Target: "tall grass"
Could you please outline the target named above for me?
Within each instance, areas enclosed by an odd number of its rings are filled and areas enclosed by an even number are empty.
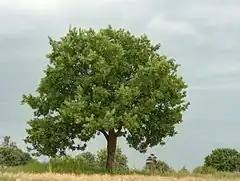
[[[239,178],[233,178],[235,179],[229,178],[217,178],[209,176],[200,178],[201,177],[193,177],[191,176],[179,178],[169,177],[154,176],[136,175],[106,175],[108,174],[103,175],[95,174],[89,175],[83,174],[79,175],[69,174],[55,174],[51,173],[35,174],[24,173],[20,173],[18,174],[5,174],[3,178],[2,176],[2,181],[91,181],[95,180],[100,181],[179,181],[219,181],[217,180],[225,181],[236,180],[236,181],[240,180]]]
[[[131,175],[154,176],[169,177],[178,179],[187,177],[202,178],[216,178],[235,179],[233,180],[240,179],[240,173],[226,173],[222,172],[220,173],[210,168],[198,168],[191,172],[186,169],[187,168],[183,168],[178,171],[173,171],[164,173],[155,171],[155,173],[144,170],[133,169],[125,170],[114,170],[112,174],[115,175],[127,175],[131,176]],[[54,159],[50,162],[52,169],[52,174],[75,174],[80,175],[84,174],[87,175],[91,174],[92,175],[96,174],[100,175],[104,175],[107,173],[105,168],[100,168],[99,166],[87,163],[84,160],[67,157],[63,159]],[[17,173],[40,174],[38,173],[44,174],[49,172],[49,163],[40,163],[36,161],[32,161],[27,164],[23,166],[13,167],[7,170],[8,173],[12,173],[19,174]]]
[[[62,158],[52,159],[50,162],[46,163],[41,163],[36,161],[32,161],[26,164],[26,165],[9,168],[8,169],[7,171],[16,173],[19,172],[37,173],[41,173],[50,172],[50,168],[51,168],[51,172],[56,173],[65,173],[80,174],[84,173],[85,174],[102,174],[107,173],[106,169],[98,166],[99,165],[94,165],[86,162],[85,160],[72,158],[73,157],[65,157],[67,158]],[[118,170],[116,169],[113,171],[115,174],[119,173],[117,174],[128,172],[127,170]]]

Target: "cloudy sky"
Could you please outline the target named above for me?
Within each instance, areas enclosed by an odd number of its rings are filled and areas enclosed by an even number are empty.
[[[45,55],[49,50],[47,36],[58,38],[65,34],[70,24],[74,26],[101,28],[110,24],[115,27],[120,27],[130,30],[135,34],[147,33],[153,42],[160,42],[162,46],[162,53],[174,58],[182,65],[180,72],[189,85],[188,95],[191,105],[184,116],[184,123],[177,127],[179,134],[169,140],[165,146],[149,149],[148,153],[154,153],[161,159],[167,162],[174,168],[179,168],[185,165],[190,169],[201,164],[205,156],[210,153],[213,148],[224,147],[240,148],[240,130],[240,124],[238,111],[240,99],[240,62],[239,58],[240,38],[240,2],[236,0],[183,0],[179,1],[173,0],[70,0],[12,0],[6,1],[0,0],[0,20],[1,24],[0,33],[0,135],[10,135],[21,147],[26,148],[22,140],[25,136],[26,121],[31,118],[32,112],[28,107],[20,105],[21,95],[25,93],[33,93],[41,78],[47,62]],[[141,154],[128,147],[122,139],[120,145],[129,158],[129,164],[133,167],[143,167],[147,154]],[[94,151],[105,146],[104,138],[100,137],[89,143],[88,151]]]

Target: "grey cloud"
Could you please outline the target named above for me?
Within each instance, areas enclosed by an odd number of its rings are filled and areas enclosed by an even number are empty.
[[[227,68],[233,61],[238,61],[237,56],[238,52],[239,42],[235,40],[239,38],[239,31],[240,27],[238,22],[240,21],[239,17],[240,3],[234,0],[225,2],[223,1],[192,1],[186,0],[177,2],[169,0],[171,1],[151,1],[159,15],[166,19],[164,21],[169,21],[176,22],[176,26],[180,22],[185,24],[184,28],[189,27],[193,31],[194,29],[195,35],[188,34],[185,36],[181,36],[181,39],[173,37],[175,35],[167,36],[165,37],[167,38],[166,42],[172,41],[184,43],[183,47],[176,46],[175,54],[186,49],[188,49],[191,45],[189,53],[186,50],[185,54],[192,54],[193,51],[195,55],[190,55],[193,62],[198,61],[198,66],[201,64],[202,67],[196,67],[196,69],[201,69],[205,68],[205,72],[210,71],[207,69],[213,65],[217,66],[218,61],[225,61],[225,67]],[[154,34],[161,33],[161,28]],[[211,61],[207,61],[204,59],[210,59],[211,57]],[[159,23],[159,27],[164,26]]]

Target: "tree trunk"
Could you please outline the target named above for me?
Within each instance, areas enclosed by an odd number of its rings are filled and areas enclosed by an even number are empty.
[[[117,136],[115,132],[114,131],[110,131],[108,136],[107,143],[107,160],[106,167],[108,171],[112,171],[113,167],[114,167],[115,157],[116,148],[117,142]]]
[[[49,172],[52,173],[52,157],[50,157],[48,165]]]

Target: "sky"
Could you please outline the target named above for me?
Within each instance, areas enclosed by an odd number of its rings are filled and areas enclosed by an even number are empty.
[[[34,115],[29,107],[20,104],[22,94],[34,93],[48,62],[45,56],[50,50],[47,37],[49,36],[57,39],[65,35],[70,25],[85,28],[91,27],[97,29],[106,27],[110,24],[116,28],[126,28],[136,35],[146,33],[154,43],[162,43],[161,53],[173,58],[182,65],[179,71],[189,85],[188,92],[188,99],[191,103],[188,110],[184,115],[184,122],[177,127],[178,134],[168,140],[166,146],[157,146],[148,150],[147,154],[141,154],[128,146],[123,139],[119,139],[120,146],[128,157],[130,167],[143,168],[147,156],[151,153],[155,153],[158,158],[166,162],[176,170],[184,166],[190,169],[202,164],[206,155],[210,154],[212,149],[223,147],[230,147],[240,150],[240,123],[238,113],[240,98],[240,62],[239,58],[240,36],[240,1],[236,0],[183,0],[179,1],[173,0],[71,0],[12,0],[6,1],[0,0],[0,21],[1,25],[0,32],[0,136],[9,135],[24,150],[26,146],[22,140],[26,135],[25,130],[27,126],[26,122]],[[101,136],[88,144],[87,151],[95,152],[106,146],[105,139]]]

